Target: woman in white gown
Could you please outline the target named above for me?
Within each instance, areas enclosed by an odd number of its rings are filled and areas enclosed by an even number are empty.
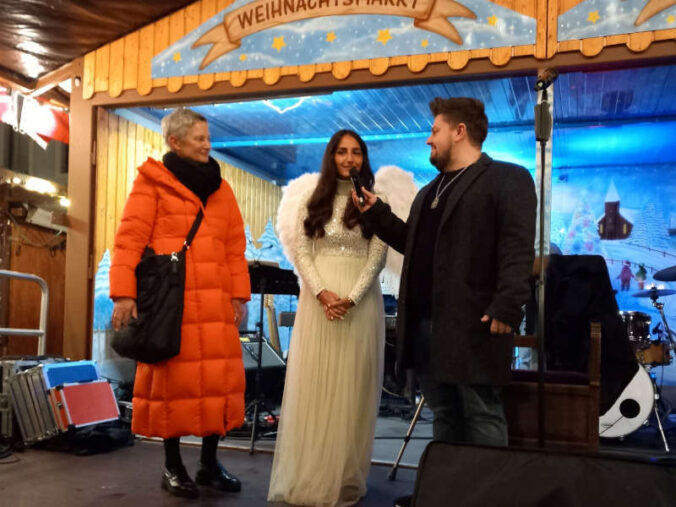
[[[319,180],[308,200],[303,197],[298,214],[293,263],[303,280],[289,353],[285,386],[268,497],[268,501],[305,505],[352,505],[365,495],[382,379],[384,336],[384,311],[378,276],[385,263],[387,245],[362,228],[358,211],[351,200],[350,168],[355,167],[365,188],[372,188],[374,180],[364,141],[354,131],[342,130],[332,136],[325,150]]]

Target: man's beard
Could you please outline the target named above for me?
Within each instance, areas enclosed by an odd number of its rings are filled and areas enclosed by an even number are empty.
[[[436,155],[431,154],[429,159],[431,164],[441,173],[443,173],[448,165],[450,158],[450,150],[445,153],[439,153],[438,151]]]

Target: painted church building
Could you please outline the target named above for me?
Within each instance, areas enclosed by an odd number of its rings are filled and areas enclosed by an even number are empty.
[[[612,240],[618,240],[627,238],[631,233],[633,226],[634,225],[620,214],[620,197],[612,180],[605,199],[605,213],[597,222],[599,235],[601,239]]]

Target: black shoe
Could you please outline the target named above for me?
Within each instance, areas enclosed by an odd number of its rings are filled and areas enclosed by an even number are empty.
[[[166,490],[173,495],[188,498],[198,498],[199,492],[194,481],[190,478],[184,466],[179,467],[181,468],[173,469],[164,468],[161,485],[162,489]]]
[[[394,502],[394,507],[410,507],[412,504],[412,495],[408,495],[397,498]]]
[[[232,492],[237,492],[241,490],[241,483],[239,479],[227,471],[219,461],[215,465],[209,466],[200,463],[200,467],[196,475],[196,484],[211,486],[223,491]]]

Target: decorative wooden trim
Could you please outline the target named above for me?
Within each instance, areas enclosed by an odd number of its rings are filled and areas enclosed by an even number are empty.
[[[127,35],[124,39],[124,67],[123,90],[135,89],[138,85],[139,57],[140,52],[139,48],[140,38],[140,30]]]
[[[557,7],[557,2],[550,0],[547,2],[546,25],[546,58],[548,59],[553,57],[556,53],[558,38],[558,21],[559,13]],[[543,2],[538,2],[538,9],[545,9],[542,5]]]
[[[217,10],[216,0],[201,0],[201,23],[205,22],[215,15],[218,11]],[[201,90],[207,90],[211,88],[215,81],[215,74],[203,74],[198,76],[197,83]]]
[[[109,94],[113,97],[117,97],[121,94],[123,89],[124,69],[124,39],[118,39],[110,45],[110,62],[109,67],[110,71],[109,86]]]
[[[185,13],[187,9],[184,9],[177,11],[169,16],[169,45],[173,44],[185,35]],[[167,88],[170,92],[174,93],[178,92],[182,88],[184,81],[184,77],[180,76],[168,78]],[[154,54],[158,53],[157,49]]]
[[[167,17],[154,24],[154,32],[151,44],[152,52],[150,58],[167,48],[170,44],[169,39],[169,18]],[[146,69],[147,74],[146,78],[152,80],[152,88],[167,86],[167,78],[157,78],[153,79],[151,77],[151,61]]]
[[[138,92],[142,95],[148,95],[152,90],[155,84],[151,77],[151,65],[157,33],[152,24],[141,29],[140,33],[138,67]],[[161,84],[166,85],[166,80]]]
[[[668,29],[664,30],[630,33],[632,34],[622,34],[584,39],[567,40],[558,42],[557,47],[557,52],[561,53],[578,51],[587,57],[593,57],[598,55],[605,49],[613,46],[624,45],[635,53],[642,53],[649,49],[654,42],[671,40],[676,42],[676,29]]]
[[[95,51],[96,55],[96,74],[94,82],[94,91],[96,92],[109,91],[109,71],[110,55],[111,43],[100,48]]]
[[[459,52],[454,52],[448,53],[448,57],[447,61],[449,66],[452,70],[460,70],[464,68],[468,63],[470,59],[470,55],[469,51],[461,51]]]
[[[548,8],[549,2],[538,1],[536,9],[536,40],[534,56],[538,59],[545,59],[547,56],[548,17]]]
[[[513,49],[510,47],[505,47],[501,48],[497,48],[491,49],[491,52],[489,56],[491,63],[497,66],[504,66],[509,62],[512,57]]]

